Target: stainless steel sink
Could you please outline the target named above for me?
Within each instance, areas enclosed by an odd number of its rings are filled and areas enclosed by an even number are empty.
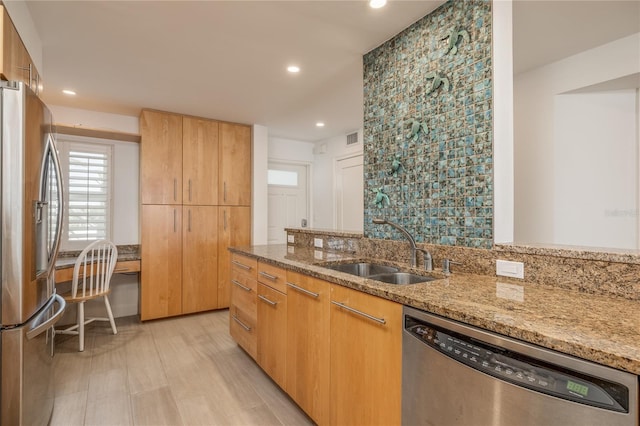
[[[359,262],[357,263],[347,263],[332,265],[324,265],[326,268],[358,276],[365,277],[376,275],[394,273],[400,270],[394,267],[379,264],[364,262]]]
[[[385,283],[402,285],[407,284],[413,284],[431,281],[435,279],[435,278],[404,272],[396,272],[394,273],[390,273],[374,275],[368,277],[368,278],[379,281],[385,282]]]

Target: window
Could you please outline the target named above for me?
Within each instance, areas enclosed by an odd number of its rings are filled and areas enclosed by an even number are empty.
[[[101,239],[111,239],[111,199],[112,187],[111,183],[112,157],[113,146],[109,145],[68,140],[58,140],[58,148],[60,152],[65,200],[65,210],[61,248],[69,250],[76,250],[84,248],[90,242]]]
[[[268,169],[268,185],[292,186],[293,187],[298,186],[298,173],[294,171],[282,170]]]

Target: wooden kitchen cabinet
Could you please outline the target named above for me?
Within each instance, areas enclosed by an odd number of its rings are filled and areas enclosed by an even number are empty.
[[[255,361],[257,358],[257,260],[249,257],[233,254],[231,257],[230,267],[231,299],[229,310],[230,318],[229,317],[230,335]]]
[[[220,123],[220,166],[219,177],[220,205],[228,205],[249,206],[251,203],[251,129],[249,126],[230,123]]]
[[[271,286],[279,281],[286,282],[286,273],[284,269],[258,262],[257,322],[257,362],[262,368],[281,388],[286,389],[287,322],[287,299],[286,286],[282,292]],[[270,271],[267,278],[265,268]],[[272,279],[268,277],[277,277]]]
[[[2,17],[0,20],[0,34],[2,41],[0,45],[2,48],[2,55],[0,55],[0,74],[3,80],[18,81],[22,82],[28,85],[38,95],[42,85],[39,74],[29,54],[7,12],[3,6],[0,6],[2,10]]]
[[[183,117],[182,158],[183,204],[196,205],[218,205],[218,156],[219,150],[218,139],[219,127],[218,122],[210,120],[191,117]]]
[[[141,144],[140,149],[140,176],[141,198],[142,204],[171,204],[178,205],[182,204],[182,145],[183,131],[181,115],[149,110],[143,110],[140,117]]]
[[[230,266],[231,254],[228,250],[228,247],[235,246],[245,246],[251,243],[251,207],[221,206],[219,209],[218,222],[218,279],[217,283],[218,299],[218,308],[225,308],[230,306],[230,278],[231,270]],[[256,271],[255,268],[253,271],[255,276]]]
[[[140,188],[142,205],[168,205],[179,206],[182,210],[182,240],[181,245],[182,275],[175,285],[182,288],[181,312],[164,315],[175,315],[229,307],[230,291],[230,275],[228,247],[234,245],[249,245],[251,240],[251,130],[249,126],[159,111],[143,110],[140,117],[141,140],[140,155]],[[151,303],[157,296],[154,282],[143,278],[144,284],[141,288],[142,303]],[[144,258],[155,255],[153,250],[143,250],[142,261],[151,264],[160,260]],[[159,314],[148,316],[143,315],[143,319],[160,318]]]
[[[142,205],[141,278],[141,299],[140,303],[141,319],[146,320],[182,314],[182,207],[167,205]]]
[[[184,314],[215,309],[218,307],[218,246],[210,241],[218,241],[218,207],[212,206],[183,206],[182,271],[182,313]]]
[[[287,271],[287,323],[286,390],[293,400],[319,425],[329,424],[330,370],[330,283],[291,271]]]
[[[258,282],[257,319],[257,361],[260,366],[281,388],[285,389],[286,385],[287,319],[287,295]]]
[[[330,380],[330,423],[336,425],[398,425],[401,421],[401,358],[402,336],[402,305],[358,291],[337,285],[331,285],[330,340],[331,353],[330,358],[331,367]],[[334,302],[340,303],[356,312],[337,306]],[[366,314],[374,318],[368,318],[361,314]]]

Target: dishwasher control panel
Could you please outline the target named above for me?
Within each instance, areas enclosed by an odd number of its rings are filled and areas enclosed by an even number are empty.
[[[534,391],[588,405],[619,412],[628,412],[628,390],[625,386],[599,379],[517,353],[450,331],[409,316],[405,316],[405,331],[417,338],[430,347],[451,358],[474,369],[497,378]]]

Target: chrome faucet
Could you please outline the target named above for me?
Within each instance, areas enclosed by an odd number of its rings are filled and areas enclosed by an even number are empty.
[[[403,233],[405,237],[409,240],[411,251],[410,267],[415,268],[417,265],[417,251],[421,251],[424,253],[425,269],[431,272],[432,268],[432,258],[430,253],[426,250],[421,249],[417,247],[414,237],[403,227],[400,225],[382,218],[375,218],[372,220],[374,224],[387,224],[393,227]]]

